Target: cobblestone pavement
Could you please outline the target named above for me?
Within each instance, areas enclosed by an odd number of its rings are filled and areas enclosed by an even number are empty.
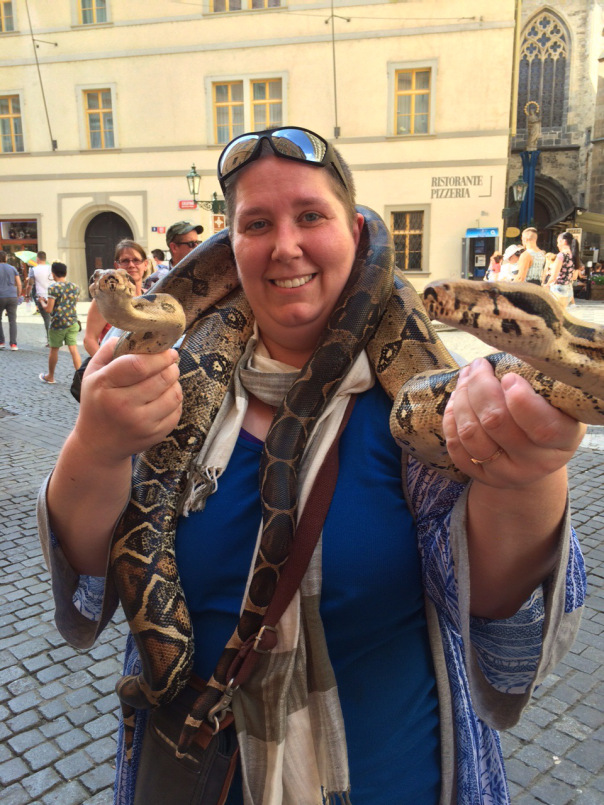
[[[117,708],[114,684],[119,672],[126,629],[123,619],[107,628],[93,649],[81,653],[67,646],[54,628],[47,571],[44,566],[36,532],[35,501],[39,485],[53,465],[61,445],[72,426],[78,408],[68,392],[73,370],[68,352],[61,350],[55,387],[42,384],[37,375],[46,369],[45,339],[39,318],[19,313],[19,352],[0,351],[0,559],[0,804],[5,805],[70,805],[111,803]],[[604,509],[600,487],[604,454],[604,428],[590,428],[590,435],[571,463],[574,519],[585,552],[590,584],[581,630],[574,647],[538,691],[534,703],[517,726],[502,737],[514,805],[579,803],[589,805],[604,804],[604,545]],[[473,338],[451,331],[442,333],[447,346],[471,358],[487,350]],[[575,312],[583,318],[604,323],[604,305],[584,303]]]

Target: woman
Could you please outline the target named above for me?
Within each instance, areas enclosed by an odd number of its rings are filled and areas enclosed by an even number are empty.
[[[507,282],[516,281],[519,269],[518,265],[520,257],[524,253],[524,248],[520,245],[512,244],[506,248],[503,254],[502,262],[498,278],[498,280]]]
[[[150,272],[147,257],[144,249],[137,243],[128,239],[124,239],[117,244],[114,257],[114,267],[117,269],[121,268],[127,271],[134,283],[135,289],[134,295],[139,297],[143,292],[143,281]],[[111,326],[105,320],[99,310],[95,300],[92,301],[88,312],[83,346],[91,357],[97,352],[102,341]]]
[[[487,272],[486,276],[486,280],[494,282],[499,280],[501,269],[501,264],[503,260],[503,253],[495,252],[491,257],[489,266]]]
[[[565,232],[558,235],[557,244],[559,251],[553,266],[553,272],[546,285],[564,309],[573,301],[573,282],[575,274],[582,266],[579,254],[578,244],[571,232]]]
[[[324,697],[301,685],[288,695],[280,687],[275,694],[290,703],[284,736],[263,748],[246,713],[260,713],[256,691],[242,687],[232,700],[244,763],[226,802],[313,805],[323,799],[376,805],[385,803],[509,803],[498,739],[490,725],[514,724],[537,681],[563,649],[546,624],[560,625],[558,614],[580,606],[564,589],[567,570],[576,581],[583,571],[578,551],[570,546],[565,465],[580,442],[585,428],[548,405],[522,378],[511,374],[498,381],[484,359],[464,368],[443,420],[448,451],[455,464],[473,480],[468,486],[450,482],[413,459],[404,473],[409,505],[400,486],[401,456],[387,428],[391,404],[375,377],[363,351],[338,389],[344,405],[354,391],[357,401],[341,438],[338,483],[323,530],[320,616],[299,631],[327,644],[337,686],[335,711],[329,718],[302,732],[293,700],[318,707]],[[219,175],[226,199],[239,278],[256,319],[257,330],[236,373],[237,403],[227,396],[216,421],[236,423],[229,446],[226,425],[210,436],[209,450],[224,459],[204,507],[178,522],[176,557],[196,637],[194,671],[207,679],[236,621],[254,548],[260,515],[258,473],[260,452],[275,413],[285,372],[293,378],[312,355],[350,275],[364,220],[355,209],[352,176],[340,157],[314,132],[292,129],[244,135],[228,145],[219,162]],[[45,547],[55,579],[63,573],[104,576],[110,536],[131,493],[132,456],[160,442],[178,424],[183,401],[175,352],[112,358],[113,342],[96,353],[84,378],[80,415],[45,490],[54,547]],[[137,763],[130,766],[118,757],[116,802],[131,803]],[[77,644],[89,645],[97,628],[76,617]],[[302,462],[303,471],[322,438],[319,433]],[[315,677],[313,652],[301,664]],[[71,585],[60,607],[73,607]],[[76,596],[84,613],[89,605],[84,591]],[[41,517],[42,539],[50,539],[45,515]],[[126,665],[131,668],[135,654],[130,640]],[[332,738],[344,722],[346,740]],[[548,595],[545,602],[540,585],[547,579]],[[272,734],[276,727],[269,719],[264,728]]]

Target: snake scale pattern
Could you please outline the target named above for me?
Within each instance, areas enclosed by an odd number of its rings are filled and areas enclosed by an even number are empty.
[[[359,206],[366,221],[349,281],[331,316],[323,338],[279,407],[267,436],[261,463],[264,552],[259,553],[241,618],[207,686],[186,721],[178,748],[182,754],[227,689],[229,668],[241,645],[256,634],[294,537],[297,512],[297,471],[311,429],[359,352],[365,347],[380,383],[392,399],[391,432],[402,449],[449,476],[461,477],[447,456],[441,425],[442,412],[456,383],[458,368],[430,324],[434,317],[475,333],[491,344],[520,356],[499,352],[488,357],[498,375],[514,370],[528,379],[538,392],[581,421],[604,424],[604,333],[567,315],[548,294],[533,286],[468,282],[434,283],[425,290],[425,307],[412,287],[395,268],[392,238],[377,213]],[[183,414],[178,425],[166,440],[136,458],[131,500],[113,535],[109,568],[141,657],[141,674],[120,678],[116,687],[124,712],[127,748],[131,749],[135,709],[155,707],[172,700],[189,680],[193,660],[192,628],[175,561],[174,543],[179,501],[185,487],[190,466],[202,446],[253,329],[253,316],[240,285],[226,230],[200,245],[144,297],[134,299],[131,283],[114,270],[95,275],[91,291],[105,319],[128,332],[118,342],[115,355],[164,349],[172,345],[185,327],[180,356]]]

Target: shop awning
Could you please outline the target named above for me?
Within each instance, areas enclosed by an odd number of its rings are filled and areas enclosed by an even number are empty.
[[[546,229],[557,229],[562,230],[564,226],[581,228],[584,231],[600,235],[604,235],[604,215],[573,206],[564,211],[560,216],[553,220],[547,225]]]
[[[588,232],[600,235],[604,235],[604,215],[599,213],[577,210],[575,217],[575,226],[579,227]]]
[[[569,222],[574,224],[574,220],[577,209],[574,205],[564,210],[563,213],[553,220],[549,222],[545,228],[549,229],[553,228],[563,222],[569,221]]]

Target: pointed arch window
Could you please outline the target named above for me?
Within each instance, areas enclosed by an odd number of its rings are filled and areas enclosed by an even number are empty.
[[[517,118],[517,130],[526,129],[526,117],[523,110],[527,102],[535,101],[540,105],[541,125],[545,128],[561,128],[564,124],[564,105],[570,50],[570,40],[566,27],[560,18],[550,10],[539,12],[526,26],[523,35],[520,54]]]

